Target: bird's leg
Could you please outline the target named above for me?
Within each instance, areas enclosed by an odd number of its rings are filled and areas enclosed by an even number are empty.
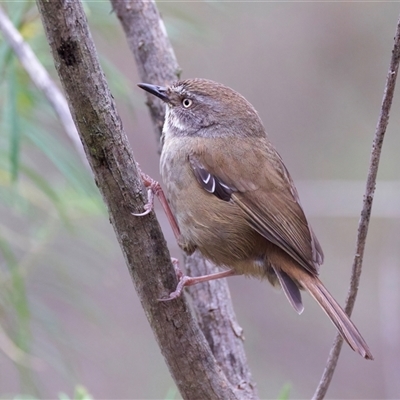
[[[237,275],[237,273],[232,269],[216,273],[201,276],[197,277],[191,277],[182,275],[182,273],[176,265],[174,265],[175,271],[179,270],[180,278],[177,272],[177,274],[179,281],[175,291],[171,293],[167,298],[159,299],[159,301],[167,301],[175,299],[179,297],[186,286],[191,286],[200,283],[227,277]]]
[[[157,196],[161,204],[168,219],[179,246],[188,254],[192,254],[196,248],[182,242],[181,233],[174,216],[171,210],[160,184],[149,176],[141,171],[141,170],[138,164],[137,166],[144,184],[148,191],[148,200],[144,207],[145,211],[141,213],[132,213],[132,215],[140,217],[148,214],[153,210],[154,204],[154,195]],[[179,267],[179,261],[175,258],[170,258],[179,282],[175,291],[170,294],[167,298],[159,299],[159,301],[167,301],[175,299],[179,297],[186,286],[191,286],[200,283],[227,277],[237,275],[235,271],[231,269],[217,273],[205,275],[197,277],[190,277],[183,274]]]
[[[183,277],[185,276],[179,267],[179,260],[177,258],[173,257],[171,257],[171,262],[173,266],[176,276],[179,282]]]
[[[144,207],[145,211],[141,213],[132,213],[132,215],[137,216],[144,216],[148,214],[153,210],[154,206],[154,196],[155,194],[158,198],[168,219],[174,234],[178,242],[181,236],[180,231],[174,216],[171,210],[164,193],[160,184],[149,176],[141,171],[141,170],[138,164],[137,167],[140,173],[141,177],[148,192],[148,200]]]

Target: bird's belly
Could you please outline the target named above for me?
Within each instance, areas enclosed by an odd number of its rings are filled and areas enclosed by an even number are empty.
[[[260,275],[261,264],[258,260],[265,256],[265,239],[251,229],[242,212],[236,204],[222,200],[204,190],[198,183],[187,161],[181,159],[179,163],[180,157],[161,157],[161,173],[167,198],[180,229],[184,246],[198,248],[202,254],[216,264],[234,268],[237,272],[254,275]]]

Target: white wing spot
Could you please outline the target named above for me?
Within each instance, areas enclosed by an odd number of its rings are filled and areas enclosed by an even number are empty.
[[[214,193],[216,184],[215,181],[215,179],[213,179],[211,193]]]

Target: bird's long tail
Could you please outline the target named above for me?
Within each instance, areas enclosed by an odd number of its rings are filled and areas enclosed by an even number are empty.
[[[352,349],[366,359],[374,360],[368,346],[356,327],[341,307],[336,301],[317,277],[309,276],[307,278],[299,279],[300,284],[303,286],[318,303],[325,312],[336,327],[344,339]]]

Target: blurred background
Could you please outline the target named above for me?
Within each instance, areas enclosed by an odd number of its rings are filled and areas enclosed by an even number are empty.
[[[180,398],[141,308],[98,191],[42,94],[34,87],[0,34],[0,398],[64,398],[73,395],[76,385],[83,385],[94,398],[167,399]],[[202,77],[222,82],[243,94],[257,108],[271,139],[282,156],[298,188],[303,206],[326,254],[321,271],[322,280],[342,305],[347,292],[372,140],[377,121],[400,7],[396,3],[316,2],[159,2],[159,6],[185,78]],[[400,134],[400,96],[396,93],[382,155],[359,293],[352,318],[368,342],[376,360],[367,362],[344,346],[327,398],[336,399],[400,399],[400,243]],[[283,294],[266,283],[235,276],[228,280],[239,322],[244,329],[248,359],[261,399],[273,399],[289,387],[291,399],[310,398],[318,384],[336,331],[314,301],[305,296],[305,312],[299,317],[291,308]],[[158,180],[158,145],[145,104],[145,94],[135,86],[139,80],[134,61],[118,22],[108,2],[86,2],[85,7],[101,61],[120,112],[136,158],[143,170]],[[29,2],[13,2],[1,4],[43,64],[56,77],[52,61],[35,5]],[[156,210],[174,257],[180,252],[158,203]]]

